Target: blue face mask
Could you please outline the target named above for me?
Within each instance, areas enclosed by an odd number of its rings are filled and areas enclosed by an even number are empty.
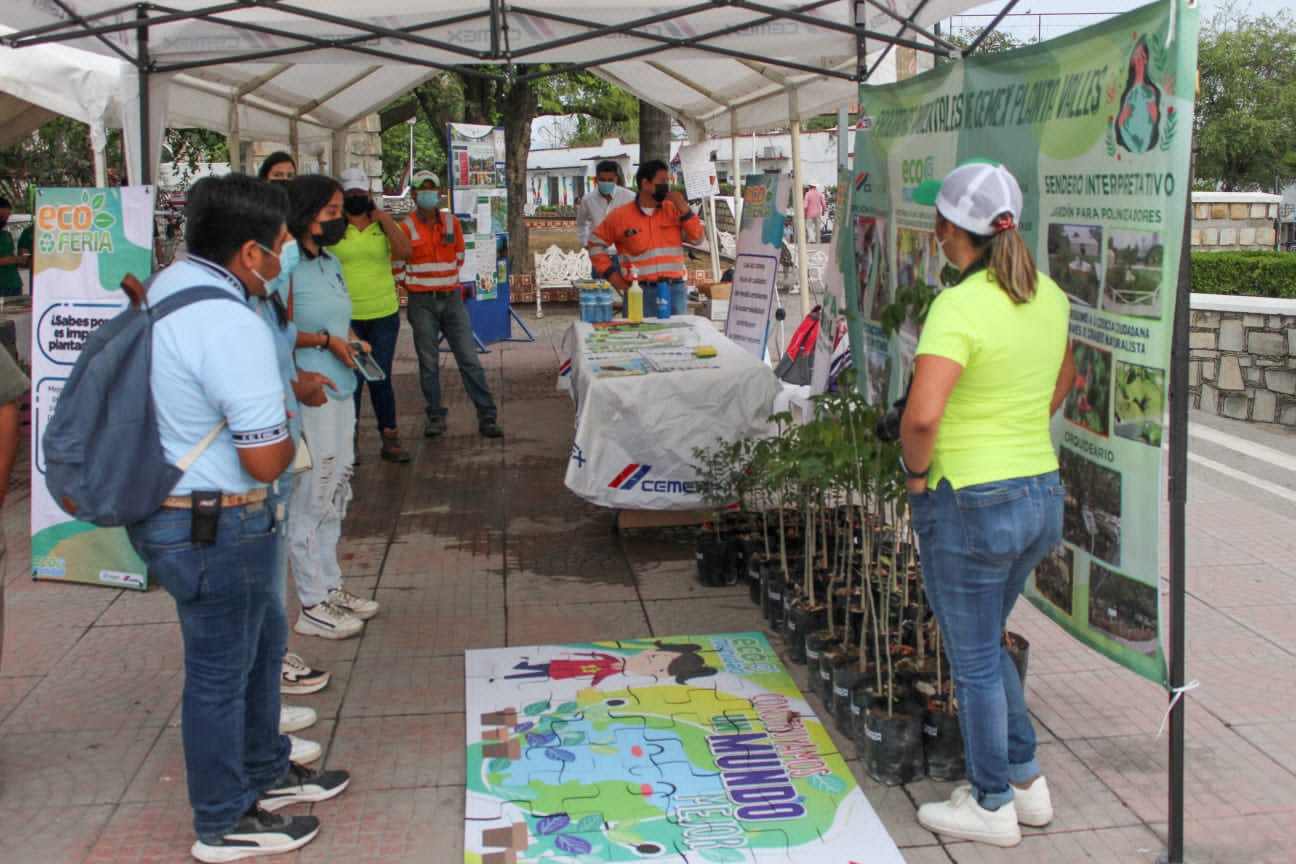
[[[426,210],[431,210],[435,209],[439,206],[440,200],[439,193],[435,191],[419,191],[416,196],[416,202],[419,208]]]
[[[265,282],[267,297],[276,294],[283,294],[292,273],[300,262],[300,249],[296,240],[290,240],[284,243],[277,257],[280,263],[280,273],[272,280]],[[274,254],[272,250],[264,246],[260,247],[269,254]],[[263,278],[257,273],[258,278]]]
[[[616,182],[598,181],[598,189],[600,193],[605,196],[610,196],[616,188]]]

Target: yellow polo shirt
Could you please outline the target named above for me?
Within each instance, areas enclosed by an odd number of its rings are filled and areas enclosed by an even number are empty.
[[[919,339],[916,353],[948,358],[964,366],[941,419],[928,482],[933,488],[943,476],[956,488],[1042,474],[1059,468],[1049,431],[1049,407],[1068,340],[1070,306],[1068,298],[1052,279],[1040,273],[1036,296],[1028,303],[1017,305],[991,279],[983,269],[935,297]]]
[[[381,226],[375,221],[361,231],[348,222],[343,239],[328,250],[340,261],[353,308],[353,320],[373,320],[399,313],[399,301],[391,266],[391,251],[388,239]]]

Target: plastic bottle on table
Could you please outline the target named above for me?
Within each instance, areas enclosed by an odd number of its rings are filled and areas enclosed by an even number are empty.
[[[600,320],[603,322],[611,322],[613,319],[613,290],[609,284],[605,283],[599,287],[599,298]]]
[[[643,307],[644,293],[636,274],[632,271],[632,280],[626,299],[627,317],[630,323],[641,323],[643,319]]]
[[[579,285],[580,321],[590,323],[597,321],[594,309],[594,296],[590,286],[586,285]]]
[[[671,316],[671,283],[668,281],[660,281],[656,283],[657,305],[657,319],[669,319]]]

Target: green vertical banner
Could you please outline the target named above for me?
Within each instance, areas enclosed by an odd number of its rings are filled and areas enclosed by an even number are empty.
[[[32,370],[32,484],[31,495],[32,575],[36,578],[144,589],[145,567],[132,548],[123,528],[101,528],[72,518],[59,507],[46,489],[42,432],[57,409],[58,397],[88,337],[96,328],[119,313],[128,302],[119,285],[128,273],[143,280],[150,274],[153,230],[153,187],[118,187],[101,189],[45,188],[37,190],[34,239]]]
[[[910,372],[919,328],[909,319],[889,337],[880,325],[925,290],[939,292],[945,263],[934,239],[934,208],[914,204],[913,188],[971,158],[1003,162],[1020,181],[1026,203],[1018,224],[1042,269],[1072,298],[1071,339],[1078,377],[1052,424],[1066,494],[1063,544],[1042,562],[1027,589],[1032,602],[1081,641],[1153,681],[1167,681],[1160,635],[1159,547],[1169,363],[1182,231],[1191,184],[1190,155],[1199,12],[1185,0],[1169,0],[1144,7],[1056,40],[1002,54],[974,56],[893,85],[861,88],[861,117],[853,178],[847,277],[853,357],[874,400],[897,397]]]

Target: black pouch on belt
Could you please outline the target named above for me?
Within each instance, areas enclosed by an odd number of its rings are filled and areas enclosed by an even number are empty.
[[[193,491],[191,495],[191,542],[198,544],[210,544],[216,542],[222,506],[222,494],[218,491]]]

